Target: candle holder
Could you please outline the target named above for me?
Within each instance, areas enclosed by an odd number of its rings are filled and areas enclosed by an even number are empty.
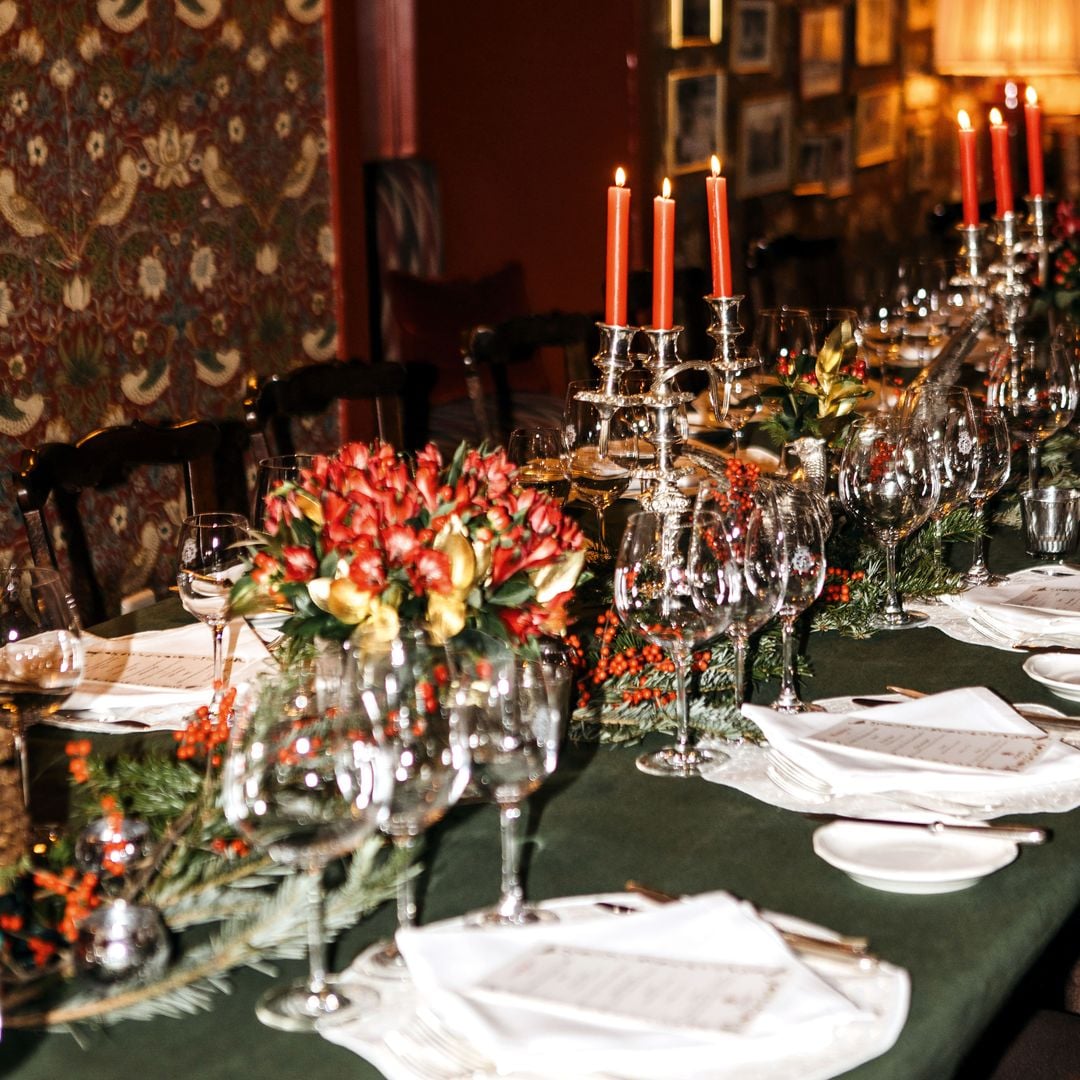
[[[1000,327],[1009,346],[1015,349],[1019,343],[1019,328],[1025,313],[1030,287],[1024,279],[1026,262],[1020,235],[1019,220],[1015,213],[1010,212],[994,219],[995,229],[995,240],[999,249],[999,258],[990,266],[990,273],[994,280],[990,290],[998,306]]]
[[[1038,271],[1038,281],[1045,288],[1049,275],[1049,260],[1054,247],[1050,234],[1050,218],[1051,202],[1040,194],[1027,197],[1028,213],[1025,223],[1025,237],[1022,243],[1022,251],[1036,260]]]
[[[734,384],[739,375],[760,366],[760,358],[750,354],[739,354],[736,342],[745,329],[739,322],[739,308],[744,295],[734,295],[729,297],[706,296],[705,300],[712,310],[712,321],[706,332],[716,341],[713,358],[706,370],[710,377],[710,399],[717,420],[722,422],[728,416]]]
[[[982,307],[989,301],[988,280],[985,268],[984,244],[986,228],[982,223],[972,225],[961,224],[956,226],[961,238],[956,271],[950,280],[950,285],[963,290],[968,302],[966,306],[970,308]]]

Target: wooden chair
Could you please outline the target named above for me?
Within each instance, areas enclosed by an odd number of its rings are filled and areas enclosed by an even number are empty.
[[[95,431],[76,443],[46,443],[23,452],[14,478],[18,506],[22,514],[32,557],[37,565],[51,565],[64,572],[58,560],[47,518],[47,504],[52,506],[65,537],[68,582],[83,624],[91,625],[118,613],[121,597],[96,572],[88,533],[106,524],[84,522],[79,497],[87,491],[108,491],[129,483],[133,470],[149,466],[176,466],[183,469],[185,510],[187,514],[223,508],[219,492],[221,429],[213,422],[193,420],[175,424],[153,424],[140,421]]]
[[[356,359],[308,365],[283,374],[260,378],[252,377],[244,403],[244,411],[254,460],[302,451],[293,436],[292,423],[296,419],[322,414],[336,402],[368,399],[374,403],[378,437],[398,448],[402,447],[403,403],[406,384],[406,371],[398,362],[369,364]]]

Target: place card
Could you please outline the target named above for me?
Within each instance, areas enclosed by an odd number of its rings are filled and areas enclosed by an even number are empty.
[[[825,743],[887,756],[933,762],[949,766],[1008,772],[1020,772],[1038,758],[1050,744],[1049,738],[1018,733],[962,730],[882,721],[850,716],[829,729],[806,737],[807,741]]]
[[[91,645],[86,649],[83,679],[84,684],[104,684],[135,687],[154,690],[195,691],[205,689],[212,679],[211,660],[209,656],[195,656],[163,651],[154,653],[122,651]],[[242,681],[245,673],[261,662],[225,656],[224,673],[227,682]]]
[[[632,1024],[710,1033],[740,1034],[765,1008],[787,976],[783,969],[716,963],[626,954],[568,946],[547,945],[534,947],[484,978],[471,989],[476,994],[514,999],[515,1003],[562,1016],[577,1018],[584,1012]]]
[[[1044,611],[1068,614],[1080,614],[1080,588],[1071,588],[1058,583],[1051,582],[1044,584],[1034,584],[999,601],[1003,606],[1036,609]],[[1080,585],[1080,574],[1076,576]]]

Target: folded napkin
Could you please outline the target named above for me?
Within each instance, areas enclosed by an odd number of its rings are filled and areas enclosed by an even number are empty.
[[[1021,642],[1035,644],[1073,638],[1080,642],[1080,573],[1071,573],[1064,569],[1051,576],[1040,571],[1025,570],[1012,575],[1003,584],[993,587],[979,587],[960,594],[948,595],[942,598],[950,606],[964,613],[978,627],[1012,643]]]
[[[139,707],[194,706],[207,702],[213,676],[211,632],[204,623],[195,623],[168,630],[147,632],[116,638],[102,638],[88,634],[84,635],[86,658],[83,681],[65,705],[65,711],[108,712]],[[268,658],[266,646],[244,621],[234,620],[226,629],[223,645],[225,652],[225,679],[234,685],[250,677]]]
[[[1080,751],[1057,740],[1047,739],[1037,757],[1017,772],[965,767],[932,760],[920,760],[821,742],[815,738],[838,724],[836,714],[813,712],[786,715],[761,706],[743,705],[743,714],[755,722],[778,752],[842,794],[878,793],[887,791],[980,793],[1007,795],[1050,784],[1080,782]],[[913,700],[846,713],[844,718],[858,718],[877,722],[978,732],[1001,732],[1040,738],[1044,734],[984,687],[954,690]]]
[[[795,957],[776,932],[749,905],[722,893],[713,893],[628,916],[615,917],[598,912],[597,917],[506,928],[470,928],[457,921],[399,932],[397,939],[419,996],[449,1030],[456,1032],[504,1071],[561,1076],[595,1072],[653,1080],[674,1077],[739,1076],[746,1067],[789,1055],[813,1054],[830,1045],[841,1026],[881,1023],[875,1011],[862,1009]],[[712,1002],[692,1000],[677,1024],[660,1022],[641,1001],[650,1002],[650,985],[617,978],[603,980],[590,997],[596,1008],[560,1011],[550,1001],[526,996],[492,994],[487,987],[511,966],[545,948],[617,954],[633,967],[641,957],[702,964],[732,965],[732,978],[739,978],[743,967],[765,972],[771,988],[742,1019],[737,1031],[702,1028],[692,1022]],[[637,1019],[629,1020],[617,1014],[622,1000],[628,1009],[637,998]],[[906,1012],[906,1003],[889,1041],[895,1038]]]

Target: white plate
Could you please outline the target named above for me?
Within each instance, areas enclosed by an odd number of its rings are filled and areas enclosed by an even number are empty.
[[[981,878],[1009,864],[1018,856],[1016,844],[1004,840],[964,837],[885,825],[839,821],[818,829],[813,836],[813,849],[818,856],[862,884],[884,891],[907,893],[942,893],[962,890],[974,884]]]
[[[1023,663],[1023,669],[1031,678],[1047,687],[1057,696],[1070,701],[1080,701],[1080,656],[1064,654],[1047,653],[1031,656]]]

